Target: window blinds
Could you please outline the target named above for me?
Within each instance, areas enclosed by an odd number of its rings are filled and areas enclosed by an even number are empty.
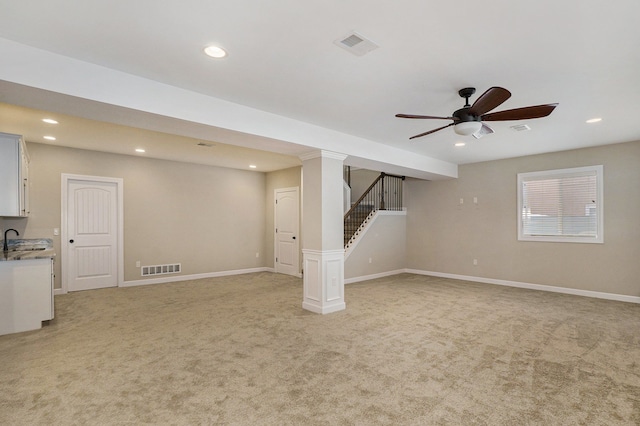
[[[520,235],[526,237],[573,237],[579,239],[591,239],[598,238],[601,233],[601,213],[599,179],[598,172],[602,170],[597,167],[592,167],[544,172],[527,173],[519,175],[520,209]]]

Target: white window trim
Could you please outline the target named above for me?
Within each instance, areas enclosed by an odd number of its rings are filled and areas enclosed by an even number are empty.
[[[519,241],[559,242],[582,243],[604,243],[604,235],[603,231],[604,219],[604,210],[603,199],[604,201],[603,169],[602,165],[582,167],[524,173],[517,174],[517,232]],[[598,213],[597,220],[597,236],[591,236],[580,237],[572,236],[537,236],[525,235],[523,232],[522,213],[523,209],[523,193],[522,195],[523,182],[539,177],[557,178],[564,176],[575,176],[584,173],[591,173],[595,171],[596,175],[596,208]]]

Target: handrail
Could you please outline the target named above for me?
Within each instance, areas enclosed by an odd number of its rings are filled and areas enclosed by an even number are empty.
[[[353,204],[349,211],[345,214],[344,218],[345,220],[352,214],[362,201],[369,193],[375,186],[379,181],[380,179],[384,177],[385,173],[381,173],[368,188],[369,189],[365,190],[361,197]]]
[[[358,229],[371,213],[377,210],[387,210],[387,208],[394,210],[402,208],[402,186],[397,180],[405,180],[404,176],[393,175],[382,172],[359,198],[347,212],[344,216],[344,232],[345,246],[349,242],[356,233]],[[385,178],[393,178],[393,180],[388,182],[389,191],[389,200],[385,202]]]
[[[360,198],[356,201],[350,209],[344,216],[344,220],[350,215],[369,194],[369,193],[381,179],[383,179],[388,176],[389,177],[396,178],[400,179],[404,181],[406,176],[401,176],[390,174],[386,174],[385,172],[381,172],[381,173],[368,188],[364,192]],[[381,210],[385,210],[382,207]]]

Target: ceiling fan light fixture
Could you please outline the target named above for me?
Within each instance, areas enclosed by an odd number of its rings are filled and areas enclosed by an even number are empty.
[[[475,133],[479,131],[482,127],[482,123],[479,121],[469,121],[465,122],[462,122],[455,124],[454,129],[455,133],[461,135],[470,135]]]

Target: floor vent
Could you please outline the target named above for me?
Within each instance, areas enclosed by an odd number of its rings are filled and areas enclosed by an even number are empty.
[[[143,266],[141,269],[141,275],[144,276],[159,275],[177,273],[181,272],[181,264],[176,264],[155,265],[151,266]]]
[[[369,52],[378,48],[379,46],[374,43],[358,33],[352,32],[334,41],[334,44],[348,51],[357,56],[362,56]]]

